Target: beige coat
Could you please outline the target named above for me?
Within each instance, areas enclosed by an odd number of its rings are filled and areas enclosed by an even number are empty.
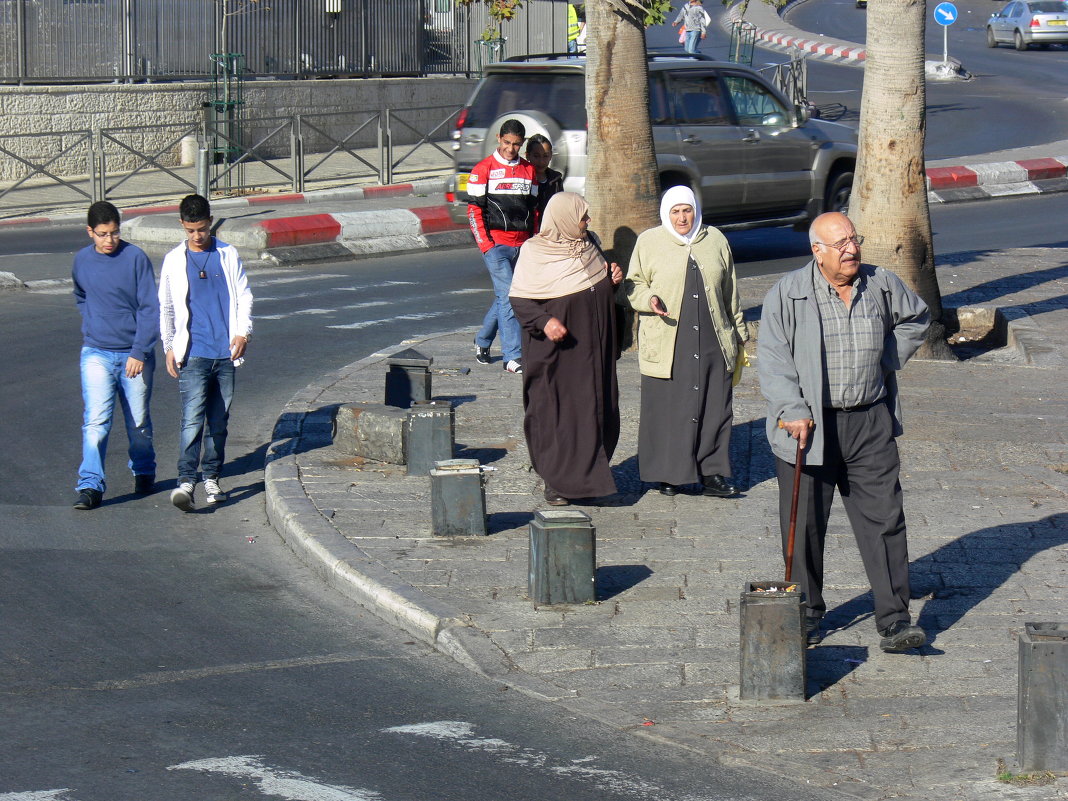
[[[638,237],[622,289],[629,305],[640,314],[638,340],[640,373],[651,377],[671,378],[675,340],[689,257],[693,257],[700,270],[711,315],[728,371],[734,370],[739,344],[748,340],[748,330],[742,315],[732,255],[726,238],[715,227],[702,227],[690,245],[684,244],[661,225],[644,232]],[[665,318],[652,313],[650,298],[658,295],[668,312]]]

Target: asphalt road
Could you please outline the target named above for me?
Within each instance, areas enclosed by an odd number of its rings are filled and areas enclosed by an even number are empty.
[[[121,420],[115,424],[107,466],[110,486],[103,507],[90,513],[71,510],[79,447],[78,319],[68,285],[0,295],[0,338],[5,344],[0,409],[5,447],[0,450],[0,693],[0,800],[9,801],[199,801],[237,797],[343,801],[447,799],[712,799],[824,798],[769,776],[718,768],[486,683],[385,625],[329,590],[282,545],[264,516],[262,473],[264,452],[277,411],[298,389],[330,370],[413,335],[467,326],[479,319],[491,295],[477,253],[471,249],[289,270],[254,271],[257,326],[246,365],[239,369],[224,484],[233,493],[228,504],[183,515],[167,502],[175,475],[178,405],[175,383],[158,367],[153,405],[161,491],[144,498],[131,495]],[[69,271],[71,228],[4,232],[0,268],[15,271],[28,260],[12,250],[33,251],[36,279],[60,279]]]

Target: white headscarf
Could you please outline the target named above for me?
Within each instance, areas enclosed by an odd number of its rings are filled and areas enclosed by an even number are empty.
[[[660,219],[663,226],[676,238],[685,244],[690,244],[703,227],[700,205],[691,189],[685,186],[675,186],[668,189],[662,197],[660,208]],[[681,204],[691,205],[694,210],[694,222],[688,234],[682,235],[676,231],[670,219],[670,211],[672,207]]]

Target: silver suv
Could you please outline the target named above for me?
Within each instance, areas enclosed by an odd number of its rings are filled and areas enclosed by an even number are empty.
[[[807,111],[794,106],[757,71],[740,65],[679,53],[649,56],[650,112],[661,189],[676,185],[688,185],[700,196],[705,221],[726,230],[805,223],[823,210],[847,210],[857,152],[857,133],[848,126],[809,118]],[[585,58],[553,55],[523,57],[489,65],[453,131],[456,175],[448,196],[457,222],[465,218],[468,171],[495,148],[497,132],[505,119],[517,119],[525,125],[527,136],[541,132],[554,144],[552,167],[564,174],[566,190],[583,193],[586,173],[587,133],[584,78]]]

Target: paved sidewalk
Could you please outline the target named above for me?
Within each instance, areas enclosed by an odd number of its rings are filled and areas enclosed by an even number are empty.
[[[527,599],[527,523],[543,503],[523,442],[520,380],[495,364],[483,368],[472,361],[471,331],[450,332],[400,344],[434,357],[433,396],[455,403],[457,456],[477,458],[488,468],[489,537],[446,539],[430,536],[429,478],[405,476],[403,468],[349,457],[330,445],[332,411],[342,403],[383,400],[384,352],[328,375],[298,394],[280,415],[266,470],[268,512],[278,532],[325,579],[362,604],[478,672],[572,711],[687,748],[698,757],[767,770],[827,789],[828,798],[982,799],[1068,799],[1068,782],[1017,788],[995,781],[1000,759],[1011,769],[1015,755],[1017,635],[1026,622],[1064,620],[1068,565],[1068,406],[1064,390],[1068,329],[1068,260],[1059,249],[957,254],[938,269],[947,306],[999,307],[1008,320],[1012,346],[958,363],[913,361],[902,375],[906,431],[901,444],[913,576],[914,613],[933,639],[919,654],[889,655],[879,651],[865,579],[845,516],[836,505],[827,544],[830,634],[807,653],[810,699],[804,704],[752,704],[737,701],[739,637],[738,603],[743,581],[777,579],[781,570],[776,489],[755,371],[748,369],[736,394],[731,455],[745,496],[727,501],[685,494],[669,499],[641,485],[635,466],[639,379],[634,353],[619,361],[623,435],[613,463],[621,493],[618,506],[583,507],[597,527],[598,603],[537,608]],[[742,279],[743,304],[754,319],[772,277]]]

